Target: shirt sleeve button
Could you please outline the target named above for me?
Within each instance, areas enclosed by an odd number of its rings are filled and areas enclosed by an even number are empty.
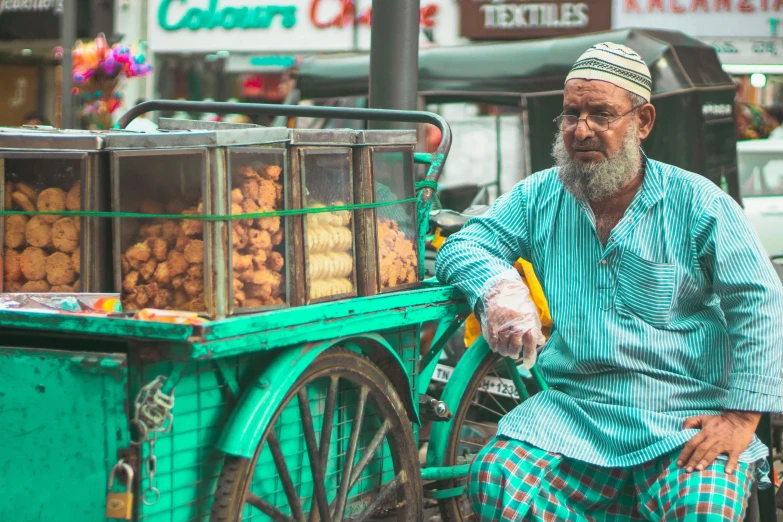
[[[606,265],[607,264],[607,260],[605,259],[604,258],[601,262],[602,265]]]

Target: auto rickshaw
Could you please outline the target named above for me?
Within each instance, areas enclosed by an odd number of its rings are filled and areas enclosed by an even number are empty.
[[[418,92],[421,107],[443,115],[449,120],[454,134],[454,151],[442,179],[441,200],[446,208],[460,212],[469,206],[480,189],[489,184],[499,188],[495,195],[506,191],[518,181],[534,172],[551,167],[550,151],[555,128],[553,120],[562,111],[562,95],[565,79],[571,67],[584,50],[597,43],[608,41],[632,47],[646,62],[653,78],[652,100],[658,115],[654,130],[643,146],[650,157],[703,175],[724,188],[736,201],[741,202],[737,175],[734,101],[736,84],[724,70],[713,47],[679,32],[635,28],[544,40],[424,49],[420,51]],[[361,106],[368,94],[369,55],[344,55],[334,57],[322,56],[305,59],[295,70],[296,85],[290,99],[328,105]],[[325,127],[352,123],[317,120],[312,125]]]

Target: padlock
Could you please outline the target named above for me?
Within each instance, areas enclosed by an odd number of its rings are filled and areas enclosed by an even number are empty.
[[[132,493],[134,473],[133,469],[125,460],[120,460],[111,470],[109,479],[106,506],[106,517],[112,519],[131,520],[133,509],[133,493]],[[112,489],[118,467],[124,470],[127,480],[125,492],[113,492]]]

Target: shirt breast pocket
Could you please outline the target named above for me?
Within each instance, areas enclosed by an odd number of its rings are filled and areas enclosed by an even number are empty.
[[[675,264],[651,262],[629,251],[624,251],[618,273],[618,295],[620,308],[625,307],[628,311],[654,327],[664,327],[669,323],[674,296],[675,282]]]

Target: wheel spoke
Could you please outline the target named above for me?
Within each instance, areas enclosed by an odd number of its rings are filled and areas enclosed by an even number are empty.
[[[267,443],[272,454],[273,459],[287,499],[295,520],[300,522],[304,522],[305,518],[296,490],[292,480],[274,428],[273,426],[269,432]]]
[[[471,403],[476,406],[483,409],[488,411],[500,417],[502,417],[506,414],[498,412],[474,400]]]
[[[314,494],[321,519],[322,522],[330,522],[329,509],[326,494],[326,487],[324,471],[322,466],[318,449],[316,446],[316,440],[306,387],[303,386],[298,392],[298,401],[307,450],[312,471]],[[313,509],[311,505],[311,513]]]
[[[274,520],[282,522],[296,522],[293,518],[284,514],[277,508],[266,502],[257,495],[251,492],[248,492],[246,503],[257,509]]]
[[[504,408],[504,407],[492,393],[488,391],[484,392],[497,404],[504,413],[508,413],[508,410]],[[500,381],[500,379],[497,375],[497,373],[494,373],[495,377],[499,379]]]
[[[326,400],[319,449],[320,462],[322,470],[326,470],[334,421],[334,416],[339,380],[339,376],[331,375]],[[311,509],[308,520],[308,522],[315,522],[317,510]]]
[[[492,429],[497,429],[497,425],[494,425],[478,422],[465,419],[464,423],[487,428]]]
[[[348,486],[351,480],[353,465],[358,444],[359,437],[363,423],[366,403],[369,391],[368,387],[362,386],[359,391],[355,414],[353,420],[348,448],[346,454],[344,467],[341,474],[342,476],[340,486],[338,491],[334,514],[334,520],[338,521],[342,520],[347,501],[347,497],[350,490]]]
[[[479,439],[459,439],[460,444],[464,444],[473,445],[479,447],[483,447],[487,443],[486,439],[481,439],[481,441],[477,442],[475,442]]]
[[[371,517],[384,502],[401,486],[405,483],[405,472],[403,471],[397,474],[393,480],[388,483],[379,491],[377,496],[372,501],[365,510],[354,522],[364,522]]]
[[[391,423],[387,418],[383,423],[381,427],[366,448],[362,456],[353,470],[352,470],[350,483],[348,487],[348,491],[351,491],[359,480],[362,473],[376,452],[378,448],[383,442],[386,435],[391,430]]]

